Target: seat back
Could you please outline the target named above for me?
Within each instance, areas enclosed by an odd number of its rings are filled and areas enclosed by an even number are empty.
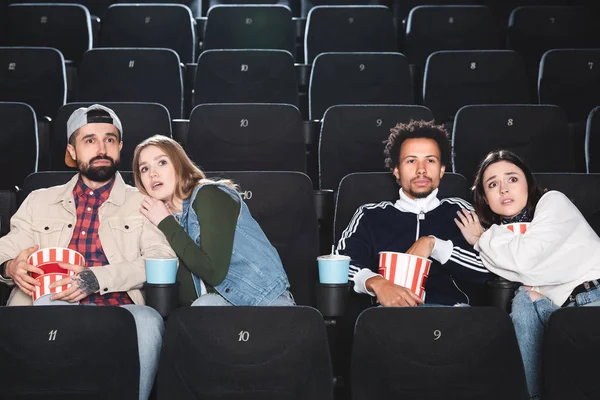
[[[369,308],[359,316],[356,326],[352,354],[351,370],[354,400],[372,399],[384,400],[401,398],[406,400],[455,398],[464,400],[487,399],[504,400],[508,399],[523,400],[528,398],[523,366],[512,323],[508,315],[500,308],[476,307],[382,308]]]
[[[83,6],[88,9],[90,14],[97,17],[102,18],[112,1],[110,0],[51,0],[53,1],[45,0],[11,0],[10,3],[34,3],[71,4],[78,4]]]
[[[600,235],[600,174],[594,173],[590,174],[578,173],[534,173],[538,185],[544,189],[551,190],[557,190],[565,194],[577,207],[597,234]]]
[[[317,280],[317,264],[316,259],[319,253],[318,234],[318,227],[313,196],[312,182],[305,174],[295,172],[244,171],[246,172],[207,172],[208,177],[221,177],[231,179],[240,186],[242,194],[253,217],[257,221],[271,243],[277,250],[291,285],[291,291],[295,298],[297,304],[313,306],[315,302],[315,284]]]
[[[571,3],[576,6],[583,6],[591,13],[596,15],[600,15],[600,4],[595,1],[596,0],[572,0]]]
[[[296,55],[296,45],[295,30],[292,18],[292,12],[286,5],[237,5],[220,5],[211,7],[207,17],[204,36],[204,49],[274,49],[287,50],[291,55]]]
[[[501,38],[494,18],[490,10],[486,6],[466,5],[447,5],[443,6],[429,5],[422,5],[411,10],[406,23],[406,31],[404,53],[409,59],[410,64],[414,64],[423,67],[429,55],[436,51],[445,50],[485,50],[502,48]]]
[[[540,103],[558,105],[565,111],[570,122],[582,122],[586,120],[591,110],[600,104],[600,63],[600,49],[558,49],[547,51],[542,57],[540,64],[538,90]]]
[[[311,307],[188,307],[178,309],[171,313],[165,331],[157,379],[158,399],[237,399],[299,399],[333,400],[333,378],[324,321],[320,313]]]
[[[588,173],[595,173],[600,172],[600,106],[593,109],[590,113],[587,120],[586,128],[585,147],[586,169]]]
[[[517,8],[523,6],[564,6],[569,5],[570,1],[568,0],[505,0],[501,1],[493,0],[483,0],[483,4],[490,8],[498,22],[499,27],[505,32],[508,26],[508,22],[512,11]]]
[[[299,1],[295,0],[199,0],[202,5],[203,10],[205,11],[203,15],[207,15],[209,9],[215,6],[224,5],[280,5],[288,7],[291,10],[293,17],[300,17],[300,5]]]
[[[398,192],[399,188],[394,176],[389,172],[370,172],[368,173],[356,173],[350,174],[343,178],[339,186],[336,200],[334,226],[334,240],[336,241],[340,239],[342,232],[348,225],[352,217],[358,208],[364,204],[377,203],[384,201],[396,201],[399,196]],[[462,175],[448,172],[441,178],[438,194],[438,198],[456,197],[467,199],[468,195],[467,181]]]
[[[139,361],[136,328],[133,317],[127,310],[116,307],[53,306],[30,307],[0,307],[0,356],[3,361],[0,365],[0,381],[3,399],[45,399],[58,396],[63,399],[137,398],[139,387]]]
[[[527,73],[522,59],[516,52],[507,50],[480,50],[476,51],[442,51],[434,53],[428,58],[425,71],[425,78],[423,94],[425,103],[429,104],[438,122],[449,121],[453,120],[458,109],[466,105],[477,104],[529,104],[531,99],[528,89]]]
[[[394,17],[400,21],[407,21],[410,11],[414,8],[418,6],[427,5],[447,5],[451,3],[454,5],[477,5],[481,4],[481,0],[453,0],[450,2],[447,0],[404,0],[400,1],[392,1],[390,5],[393,11]]]
[[[281,50],[207,50],[200,55],[194,83],[194,105],[209,103],[280,103],[298,106],[298,87],[293,57],[289,52]]]
[[[575,372],[571,366],[586,363],[589,358],[589,354],[594,354],[596,350],[600,350],[600,323],[600,309],[596,307],[570,307],[557,310],[550,315],[545,332],[543,347],[543,365],[544,399],[553,400],[571,399],[576,400],[582,400],[595,398],[600,389],[600,384],[593,370],[585,369]]]
[[[337,6],[360,5],[377,5],[379,1],[375,0],[301,0],[301,12],[302,18],[307,18],[310,11],[313,7],[320,6]]]
[[[87,8],[79,4],[11,4],[8,8],[8,33],[11,45],[18,46],[35,46],[56,48],[61,52],[66,60],[71,60],[78,64],[86,51],[92,48],[93,40],[90,14]]]
[[[431,112],[423,106],[393,105],[342,105],[331,107],[326,111],[322,121],[319,147],[319,188],[337,190],[339,184],[343,177],[353,172],[381,172],[386,171],[383,156],[384,142],[389,137],[390,131],[397,123],[408,123],[412,120],[424,120],[429,121],[433,119]]]
[[[413,104],[414,98],[408,63],[406,57],[399,53],[323,53],[316,57],[313,64],[309,89],[309,119],[314,120],[321,119],[328,108],[334,105],[347,104]]]
[[[196,46],[195,27],[195,21],[189,8],[181,4],[113,4],[108,9],[102,21],[102,26],[100,38],[100,47],[163,48],[174,50],[179,56],[181,62],[186,63],[196,62],[195,50]]]
[[[123,147],[120,153],[120,159],[119,170],[126,171],[132,171],[133,155],[135,148],[140,142],[153,135],[159,134],[171,137],[171,122],[168,110],[163,105],[156,103],[134,103],[102,102],[103,105],[113,110],[121,121],[123,129]],[[67,121],[71,114],[80,107],[87,107],[95,103],[85,102],[87,103],[69,103],[61,108],[52,124],[49,143],[50,147],[50,171],[68,171],[73,169],[66,166],[64,159],[67,142]]]
[[[0,190],[0,237],[6,235],[10,230],[10,220],[12,216],[16,211],[16,195],[15,191],[11,190]]]
[[[473,182],[479,164],[488,152],[498,149],[505,149],[513,151],[523,158],[533,172],[575,172],[574,151],[571,147],[566,116],[559,107],[548,105],[475,105],[462,107],[457,114],[454,123],[453,141],[454,157],[454,171],[464,175],[469,182]]]
[[[479,50],[475,51],[439,51],[429,56],[426,66],[423,95],[424,99],[424,105],[431,109],[437,122],[452,121],[457,111],[465,105],[482,104],[526,104],[530,102],[530,97],[525,66],[520,56],[515,51],[501,50]]]
[[[0,102],[0,118],[3,122],[3,126],[0,132],[0,169],[6,172],[0,175],[0,190],[14,190],[21,187],[29,174],[37,171],[38,161],[38,136],[36,114],[32,107],[23,103],[18,103]]]
[[[551,49],[568,48],[580,48],[595,47],[598,43],[598,39],[593,35],[594,23],[583,7],[555,6],[523,6],[513,10],[509,18],[507,34],[507,47],[516,51],[523,57],[533,82],[537,82],[537,77],[540,59],[545,52]]]
[[[168,109],[171,118],[181,118],[183,110],[183,83],[179,57],[175,51],[168,49],[99,48],[90,50],[85,54],[78,72],[78,88],[77,101],[82,102],[153,102],[162,104]]]
[[[214,171],[293,171],[306,172],[306,153],[300,113],[295,106],[283,104],[204,104],[198,106],[192,111],[185,148],[187,153],[203,170]]]
[[[397,51],[396,31],[390,9],[384,6],[316,6],[309,11],[306,26],[304,45],[305,63],[311,65],[317,55],[327,52],[393,52]]]
[[[0,2],[0,47],[8,44],[7,28],[8,22],[7,13],[8,15],[8,7],[9,5],[8,0],[3,0],[5,1]]]
[[[47,116],[53,118],[58,110],[66,101],[66,75],[63,55],[55,48],[35,47],[0,47],[0,65],[4,67],[0,68],[0,101],[21,102],[28,104],[35,110],[37,117]]]

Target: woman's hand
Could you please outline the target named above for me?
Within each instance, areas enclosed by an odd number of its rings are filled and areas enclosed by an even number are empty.
[[[151,223],[157,226],[162,220],[171,215],[166,205],[161,200],[157,200],[152,198],[148,196],[144,196],[144,199],[141,206],[140,211]]]
[[[462,209],[457,212],[458,218],[459,219],[455,218],[454,221],[461,231],[462,234],[466,241],[472,246],[479,240],[479,238],[484,231],[481,225],[477,215],[474,211],[470,211],[465,209]]]

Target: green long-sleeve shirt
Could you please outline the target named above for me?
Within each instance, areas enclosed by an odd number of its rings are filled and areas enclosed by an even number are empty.
[[[202,279],[207,287],[208,292],[215,292],[214,287],[223,281],[228,271],[233,248],[234,234],[241,205],[233,199],[225,192],[214,186],[205,186],[199,190],[192,206],[197,215],[201,230],[199,247],[172,215],[161,221],[158,226],[181,261],[176,277],[180,284],[179,289],[179,303],[183,306],[189,306],[197,297],[191,274],[191,272]]]

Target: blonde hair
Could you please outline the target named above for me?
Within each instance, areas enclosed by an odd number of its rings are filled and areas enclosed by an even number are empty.
[[[216,180],[208,179],[202,170],[189,158],[181,145],[174,140],[164,135],[155,135],[138,144],[135,149],[133,159],[133,171],[135,184],[139,191],[144,194],[148,194],[141,181],[140,162],[139,158],[142,150],[150,146],[155,146],[164,152],[171,162],[174,168],[177,179],[174,196],[182,200],[186,199],[190,197],[195,187],[201,184],[210,183],[217,183],[226,185],[236,190],[240,188],[230,180],[226,179]]]

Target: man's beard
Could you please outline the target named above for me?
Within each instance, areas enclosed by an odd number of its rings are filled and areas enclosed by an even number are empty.
[[[416,199],[425,198],[429,196],[435,189],[432,188],[426,191],[422,192],[416,192],[412,191],[409,187],[409,189],[405,191],[412,197]]]
[[[432,185],[428,190],[420,192],[417,192],[413,191],[411,186],[405,190],[412,198],[419,199],[428,197],[435,189]],[[417,179],[425,179],[429,180],[430,184],[433,181],[429,178],[424,176],[420,176],[411,180],[410,184],[412,185],[413,181]]]
[[[89,163],[85,163],[77,160],[77,164],[79,172],[84,176],[90,180],[94,182],[106,182],[112,179],[115,175],[118,169],[119,164],[119,160],[114,161],[111,157],[105,156],[98,156],[90,159]],[[96,166],[98,167],[91,166],[94,162],[100,160],[106,160],[112,164],[108,166]]]

